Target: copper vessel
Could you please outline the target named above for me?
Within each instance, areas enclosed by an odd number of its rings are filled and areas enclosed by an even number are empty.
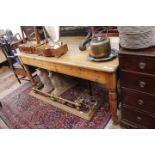
[[[95,58],[108,57],[110,55],[111,51],[110,39],[109,38],[99,37],[95,37],[91,40],[90,45],[90,47],[91,49],[89,53],[90,55],[91,56]]]

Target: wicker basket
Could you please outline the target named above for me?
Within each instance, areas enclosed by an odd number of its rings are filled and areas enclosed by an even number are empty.
[[[121,26],[123,27],[118,27],[119,35],[120,39],[120,43],[121,47],[123,47],[129,49],[141,49],[150,47],[155,46],[155,27],[153,26]]]

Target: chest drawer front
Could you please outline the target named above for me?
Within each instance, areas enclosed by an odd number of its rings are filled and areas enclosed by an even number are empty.
[[[127,55],[123,54],[125,55],[120,54],[119,57],[120,68],[124,70],[134,71],[139,72],[151,74],[155,75],[155,57],[137,56],[131,55]]]
[[[133,73],[122,71],[121,72],[121,77],[120,75],[121,81],[121,87],[124,87],[133,89],[144,92],[152,94],[155,94],[155,76],[145,75]]]
[[[121,91],[123,104],[126,105],[138,108],[138,109],[146,112],[151,112],[149,113],[155,114],[155,96],[144,93],[139,92],[135,91],[133,91],[129,89],[122,88]]]
[[[137,124],[137,126],[141,126],[143,128],[147,128],[154,129],[155,127],[155,117],[150,116],[140,112],[132,110],[131,109],[126,107],[122,107],[122,120],[123,120],[133,123]]]

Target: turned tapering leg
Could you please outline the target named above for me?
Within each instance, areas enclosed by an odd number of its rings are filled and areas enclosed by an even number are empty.
[[[118,120],[117,113],[117,92],[115,91],[110,91],[109,89],[109,102],[112,115],[112,120],[114,124],[117,124]]]
[[[109,73],[108,77],[107,78],[107,87],[109,91],[109,95],[108,93],[109,98],[110,110],[111,110],[112,118],[113,123],[116,124],[118,123],[117,108],[117,82],[118,78],[117,76],[117,72],[112,72],[114,73]]]

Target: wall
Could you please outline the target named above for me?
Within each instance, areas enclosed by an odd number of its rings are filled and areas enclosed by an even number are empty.
[[[18,33],[20,33],[21,35],[20,26],[9,25],[7,26],[0,27],[0,29],[4,29],[4,30],[8,29],[12,30],[13,34]]]

